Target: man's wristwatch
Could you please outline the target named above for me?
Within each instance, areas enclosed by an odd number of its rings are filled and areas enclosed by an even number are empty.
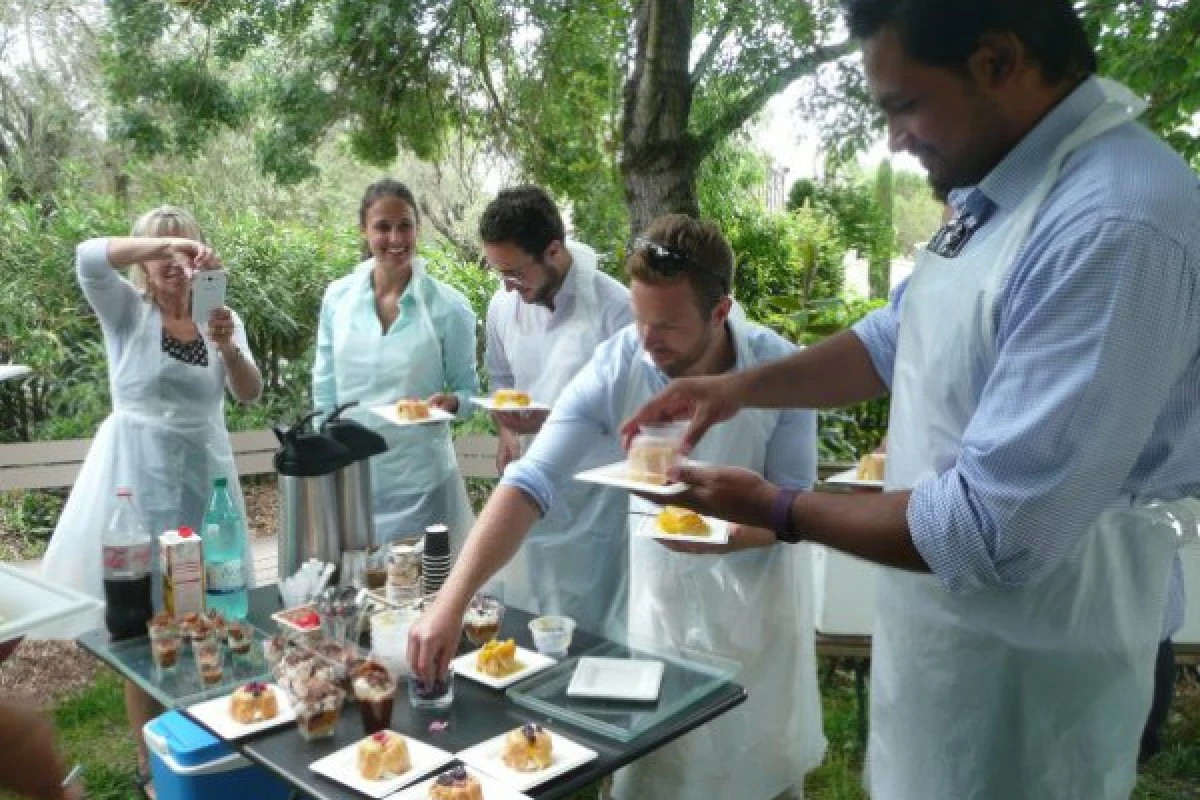
[[[772,529],[776,537],[777,541],[785,543],[798,543],[802,540],[799,532],[795,531],[792,516],[792,506],[795,498],[802,490],[791,488],[783,488],[777,494],[772,507],[771,516]]]

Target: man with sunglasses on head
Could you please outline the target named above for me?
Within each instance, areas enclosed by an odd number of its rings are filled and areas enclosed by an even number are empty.
[[[628,289],[598,268],[597,253],[587,245],[566,238],[564,222],[552,199],[538,186],[521,186],[502,190],[483,212],[479,226],[486,260],[503,282],[489,303],[486,321],[486,364],[491,390],[516,389],[528,393],[533,401],[553,407],[570,381],[588,362],[598,345],[633,322]],[[583,629],[623,639],[626,608],[625,572],[628,555],[624,494],[598,485],[577,483],[563,488],[554,505],[532,530],[514,559],[491,586],[507,603],[534,613],[568,615]],[[548,412],[532,410],[494,411],[499,431],[497,467],[501,475],[543,425]],[[581,462],[587,469],[622,459],[620,447],[611,439],[597,441]]]
[[[800,789],[806,771],[820,762],[824,749],[813,645],[810,566],[806,549],[776,545],[771,531],[734,525],[727,545],[684,545],[635,536],[629,543],[629,638],[632,645],[646,644],[669,651],[703,650],[741,663],[739,679],[749,690],[748,702],[617,774],[614,794],[623,800],[706,797],[769,800]],[[435,604],[410,632],[409,653],[411,667],[427,680],[442,673],[457,647],[463,614],[474,592],[513,556],[529,528],[555,505],[590,450],[600,442],[617,443],[622,422],[673,378],[731,372],[785,356],[796,349],[786,340],[735,311],[732,298],[733,252],[715,225],[679,215],[657,218],[633,245],[627,261],[636,323],[605,342],[562,394],[527,455],[509,467],[481,515]],[[810,488],[816,473],[816,419],[811,411],[749,411],[722,425],[696,453],[699,458],[753,469],[792,489]],[[655,512],[642,506],[629,524],[642,526]]]

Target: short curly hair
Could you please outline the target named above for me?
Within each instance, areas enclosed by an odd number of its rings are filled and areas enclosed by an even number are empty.
[[[485,244],[511,242],[533,257],[539,258],[553,241],[565,241],[565,226],[557,206],[546,191],[534,185],[523,185],[502,190],[488,205],[482,215],[479,226],[479,236]]]

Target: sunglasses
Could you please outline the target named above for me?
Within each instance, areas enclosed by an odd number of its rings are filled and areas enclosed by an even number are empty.
[[[649,261],[648,266],[655,272],[665,277],[674,277],[684,270],[689,265],[696,269],[701,269],[700,265],[683,253],[673,248],[643,237],[637,237],[633,242],[632,247],[633,251],[638,252]],[[728,285],[722,280],[723,291],[728,294],[729,290]]]

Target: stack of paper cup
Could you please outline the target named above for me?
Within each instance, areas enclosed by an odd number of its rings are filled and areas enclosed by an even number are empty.
[[[425,535],[422,562],[423,592],[427,595],[437,592],[444,583],[450,571],[452,558],[450,550],[449,531],[447,525],[438,524],[427,527]]]

